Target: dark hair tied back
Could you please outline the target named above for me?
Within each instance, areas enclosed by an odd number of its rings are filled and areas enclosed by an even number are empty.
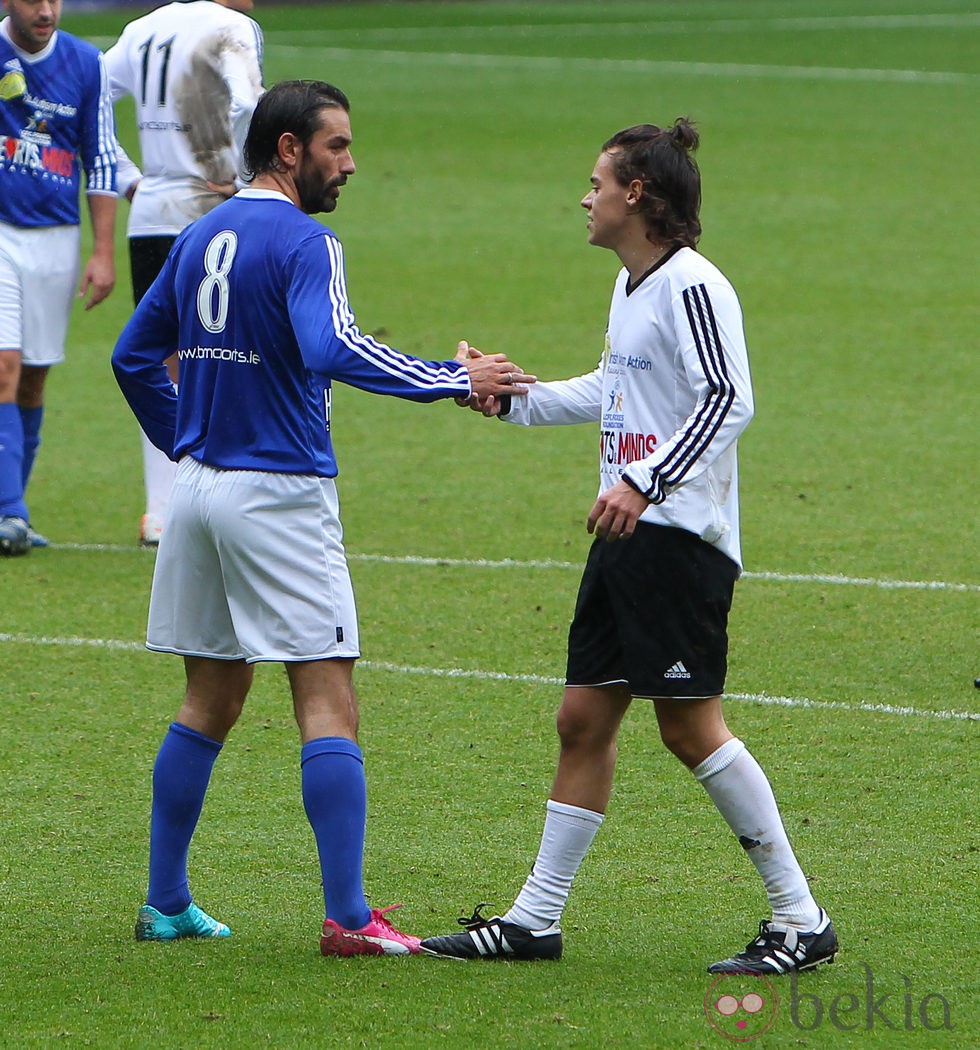
[[[699,136],[692,120],[680,116],[668,130],[652,124],[637,125],[620,131],[603,145],[603,151],[610,154],[617,179],[624,187],[637,180],[644,186],[638,206],[648,223],[651,235],[667,243],[695,247],[701,233],[699,214],[701,201],[700,174],[693,155],[699,144]]]
[[[670,135],[674,142],[688,152],[696,151],[700,142],[700,137],[693,123],[687,117],[678,117],[669,131]]]

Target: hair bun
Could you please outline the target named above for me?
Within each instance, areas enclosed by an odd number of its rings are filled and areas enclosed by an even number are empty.
[[[686,117],[678,117],[668,133],[674,142],[688,151],[693,151],[697,149],[700,140],[699,135],[692,121]]]

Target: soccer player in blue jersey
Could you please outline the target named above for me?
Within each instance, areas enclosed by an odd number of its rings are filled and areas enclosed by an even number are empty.
[[[97,48],[58,29],[62,0],[2,0],[8,16],[0,24],[0,224],[0,555],[22,555],[48,541],[32,528],[24,494],[39,445],[44,406],[44,387],[49,367],[63,361],[69,317],[79,273],[79,174],[84,168],[94,247],[81,275],[80,294],[87,295],[86,310],[102,301],[114,286],[115,157],[112,109],[102,60]]]
[[[256,661],[284,662],[301,734],[301,788],[320,857],[325,907],[320,949],[324,955],[417,953],[420,940],[394,928],[383,910],[368,907],[362,883],[366,796],[352,669],[359,652],[356,611],[342,540],[330,430],[330,394],[333,381],[421,402],[526,393],[529,377],[502,354],[479,358],[462,342],[453,361],[426,361],[400,352],[359,332],[348,300],[341,243],[311,215],[334,210],[342,188],[354,171],[348,99],[338,88],[319,82],[291,81],[274,86],[258,103],[243,150],[252,185],[181,232],[163,269],[126,326],[112,356],[117,380],[146,434],[178,462],[167,527],[161,536],[151,594],[147,647],[184,656],[187,683],[184,701],[161,746],[154,769],[147,901],[137,917],[136,937],[143,940],[228,936],[230,931],[191,901],[186,860],[214,762],[244,705]],[[163,362],[178,353],[180,390],[176,394]]]

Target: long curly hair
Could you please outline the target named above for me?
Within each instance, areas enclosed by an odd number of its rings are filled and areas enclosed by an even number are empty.
[[[669,129],[650,124],[636,125],[618,132],[603,145],[603,151],[610,154],[616,179],[625,187],[635,180],[642,181],[643,191],[638,206],[646,218],[651,232],[659,239],[670,243],[695,247],[702,231],[699,215],[701,200],[700,172],[692,154],[698,148],[700,137],[690,118],[679,117]]]

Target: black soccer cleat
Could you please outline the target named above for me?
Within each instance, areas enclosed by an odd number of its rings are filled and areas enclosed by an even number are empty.
[[[561,958],[563,947],[561,930],[557,921],[541,931],[533,931],[495,916],[488,919],[479,914],[485,904],[479,904],[470,918],[460,917],[458,921],[466,932],[424,939],[421,943],[421,951],[430,955],[452,959],[552,960],[556,961]]]
[[[821,918],[814,932],[803,933],[784,925],[765,920],[759,923],[759,936],[742,951],[730,958],[714,963],[708,967],[708,973],[771,976],[784,974],[793,971],[807,971],[819,965],[832,962],[839,949],[839,945],[835,930],[826,913],[821,909]]]

